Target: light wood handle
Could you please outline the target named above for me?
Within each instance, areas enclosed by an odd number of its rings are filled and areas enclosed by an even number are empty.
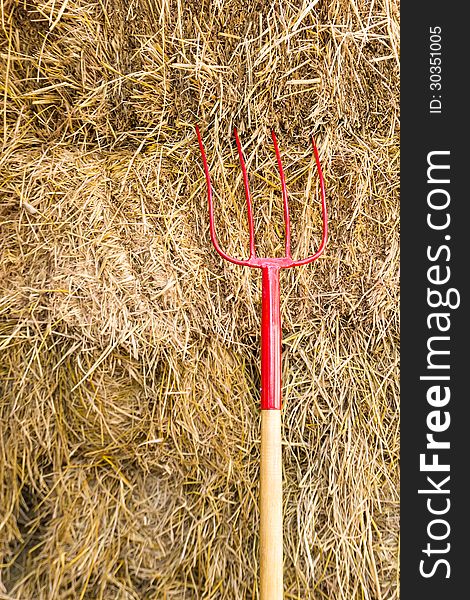
[[[283,600],[283,543],[282,520],[282,458],[281,435],[281,410],[261,410],[261,454],[260,477],[260,600]]]

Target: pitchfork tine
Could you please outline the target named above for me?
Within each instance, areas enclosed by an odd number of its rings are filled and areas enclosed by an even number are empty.
[[[313,135],[312,137],[312,141],[314,153],[320,185],[322,218],[323,225],[322,232],[322,240],[318,249],[314,254],[304,259],[294,261],[292,266],[299,266],[307,264],[317,259],[322,253],[327,242],[328,234],[328,221],[325,190],[323,173],[322,170],[317,147]]]
[[[281,189],[282,193],[284,217],[285,231],[285,253],[287,258],[291,258],[291,245],[290,222],[288,200],[287,190],[283,168],[279,149],[276,136],[274,130],[272,130],[271,135],[273,142],[276,155],[281,183]]]
[[[228,261],[238,265],[246,265],[247,261],[237,259],[227,254],[221,247],[218,241],[215,229],[215,225],[213,205],[212,187],[211,182],[209,169],[200,131],[198,125],[195,126],[196,131],[201,154],[207,187],[207,194],[209,210],[209,223],[211,240],[215,249],[221,257]]]
[[[247,172],[242,149],[237,130],[238,129],[234,128],[234,133],[236,141],[240,164],[242,172],[247,206],[247,210],[249,229],[250,258],[256,257],[254,231],[254,224],[252,203]]]

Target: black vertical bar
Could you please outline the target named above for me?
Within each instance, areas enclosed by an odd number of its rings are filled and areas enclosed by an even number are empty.
[[[469,68],[469,49],[468,10],[465,3],[452,4],[433,1],[402,3],[401,12],[402,77],[401,82],[402,130],[401,141],[401,351],[402,355],[401,372],[401,600],[420,598],[433,599],[470,597],[467,582],[470,527],[467,517],[470,446],[469,393],[466,381],[469,327],[468,306],[468,267],[470,232],[469,210],[470,190],[464,184],[470,170],[465,149],[469,133],[469,112],[465,102]]]

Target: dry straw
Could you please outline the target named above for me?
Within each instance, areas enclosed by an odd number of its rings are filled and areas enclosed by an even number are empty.
[[[275,159],[269,139],[271,125],[278,134],[292,200],[293,246],[301,256],[317,245],[320,228],[319,198],[308,136],[315,134],[325,175],[330,219],[330,240],[326,252],[314,266],[283,274],[285,581],[285,600],[392,600],[398,598],[398,249],[398,4],[394,0],[277,2],[129,0],[1,0],[1,64],[0,377],[2,389],[0,432],[0,598],[6,600],[257,599],[259,419],[259,281],[255,273],[222,262],[210,246],[204,182],[194,131],[196,121],[202,126],[217,195],[220,237],[231,252],[241,255],[247,243],[242,182],[231,137],[232,126],[240,126],[256,206],[257,234],[267,252],[282,251],[282,211]]]

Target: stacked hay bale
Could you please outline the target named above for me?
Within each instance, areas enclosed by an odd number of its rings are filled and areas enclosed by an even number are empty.
[[[230,131],[239,126],[251,179],[259,244],[263,252],[282,253],[282,205],[270,127],[278,133],[290,193],[295,253],[301,257],[317,246],[321,231],[318,188],[309,138],[314,133],[325,173],[331,232],[326,253],[313,266],[282,273],[284,441],[285,594],[289,599],[393,599],[398,597],[398,113],[398,7],[396,2],[307,2],[173,1],[6,0],[2,1],[2,122],[0,249],[0,379],[2,390],[0,433],[0,598],[19,600],[114,599],[249,599],[257,597],[259,422],[259,330],[260,284],[258,273],[222,262],[210,247],[204,178],[193,128],[196,121],[202,126],[216,192],[219,236],[230,252],[242,255],[248,243],[242,180]]]

